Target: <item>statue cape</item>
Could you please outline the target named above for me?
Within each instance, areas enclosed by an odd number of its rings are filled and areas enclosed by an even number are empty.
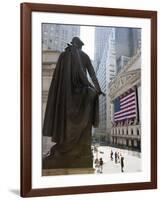
[[[97,126],[99,121],[98,104],[98,96],[93,86],[93,89],[87,78],[86,74],[83,70],[81,60],[81,56],[78,49],[73,47],[71,47],[66,49],[59,57],[52,79],[49,91],[43,126],[43,136],[48,136],[52,137],[53,142],[57,143],[56,147],[58,147],[63,152],[67,151],[71,149],[73,145],[76,145],[79,140],[84,129],[91,123],[91,126]]]

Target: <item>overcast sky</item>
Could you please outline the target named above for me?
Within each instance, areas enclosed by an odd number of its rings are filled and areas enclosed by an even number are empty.
[[[83,51],[87,53],[92,61],[94,58],[94,27],[88,26],[81,26],[80,29],[80,37],[84,44],[83,49]]]

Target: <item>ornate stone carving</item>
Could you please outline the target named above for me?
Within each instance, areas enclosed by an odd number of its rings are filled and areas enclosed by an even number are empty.
[[[126,72],[124,72],[118,76],[116,78],[110,86],[109,89],[109,95],[112,100],[116,98],[116,97],[121,95],[124,92],[131,88],[135,85],[139,83],[140,81],[141,74],[141,70],[139,69],[137,69],[132,71]]]
[[[109,85],[109,95],[112,101],[117,97],[119,96],[129,89],[136,85],[139,85],[141,81],[141,71],[140,66],[137,66],[137,68],[132,70],[129,69],[132,68],[133,65],[136,65],[137,62],[140,58],[141,54],[140,50],[138,50],[135,56],[130,59],[126,66],[120,71],[116,77]]]

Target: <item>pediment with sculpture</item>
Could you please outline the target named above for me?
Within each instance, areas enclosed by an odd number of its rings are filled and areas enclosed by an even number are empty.
[[[137,85],[140,85],[141,79],[141,69],[139,68],[137,69],[125,72],[123,72],[116,77],[109,85],[109,95],[111,99],[112,100],[119,96],[126,91],[131,88]]]

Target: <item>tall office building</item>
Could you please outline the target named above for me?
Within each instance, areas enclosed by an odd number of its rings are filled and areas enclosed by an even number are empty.
[[[70,43],[73,37],[78,36],[79,38],[80,34],[80,26],[73,25],[69,25],[51,24],[43,24],[42,27],[42,36],[43,50],[51,50],[58,51],[62,52],[65,48],[67,45],[67,43]]]
[[[117,74],[125,64],[129,61],[132,56],[136,54],[137,49],[140,48],[141,44],[141,31],[140,29],[128,28],[115,28],[115,36],[116,50],[116,54],[117,70]]]
[[[100,120],[99,127],[94,130],[94,134],[97,139],[101,143],[106,144],[110,142],[111,134],[112,122],[111,120],[113,116],[111,105],[111,99],[109,96],[109,86],[110,82],[114,79],[119,72],[128,62],[136,53],[141,44],[141,34],[140,29],[122,28],[116,28],[100,27],[97,29],[96,27],[95,40],[95,66],[96,74],[102,90],[106,93],[106,97],[100,95],[99,102],[99,114]],[[101,36],[102,33],[102,38]]]
[[[104,52],[105,47],[108,45],[108,37],[110,30],[110,28],[106,27],[95,27],[95,40],[94,55],[95,71],[97,72],[99,66],[101,62],[102,57]]]
[[[97,141],[98,139],[100,143],[108,143],[109,139],[110,130],[108,130],[109,128],[108,120],[109,116],[109,106],[108,87],[108,83],[115,77],[116,71],[116,67],[115,46],[115,29],[113,28],[104,27],[104,28],[99,27],[98,30],[96,27],[95,42],[96,40],[95,57],[95,64],[98,63],[95,67],[98,80],[100,84],[100,86],[103,92],[106,93],[106,96],[102,96],[102,94],[99,98],[99,116],[100,120],[99,127],[95,129],[94,134]],[[102,38],[101,36],[102,33]]]

